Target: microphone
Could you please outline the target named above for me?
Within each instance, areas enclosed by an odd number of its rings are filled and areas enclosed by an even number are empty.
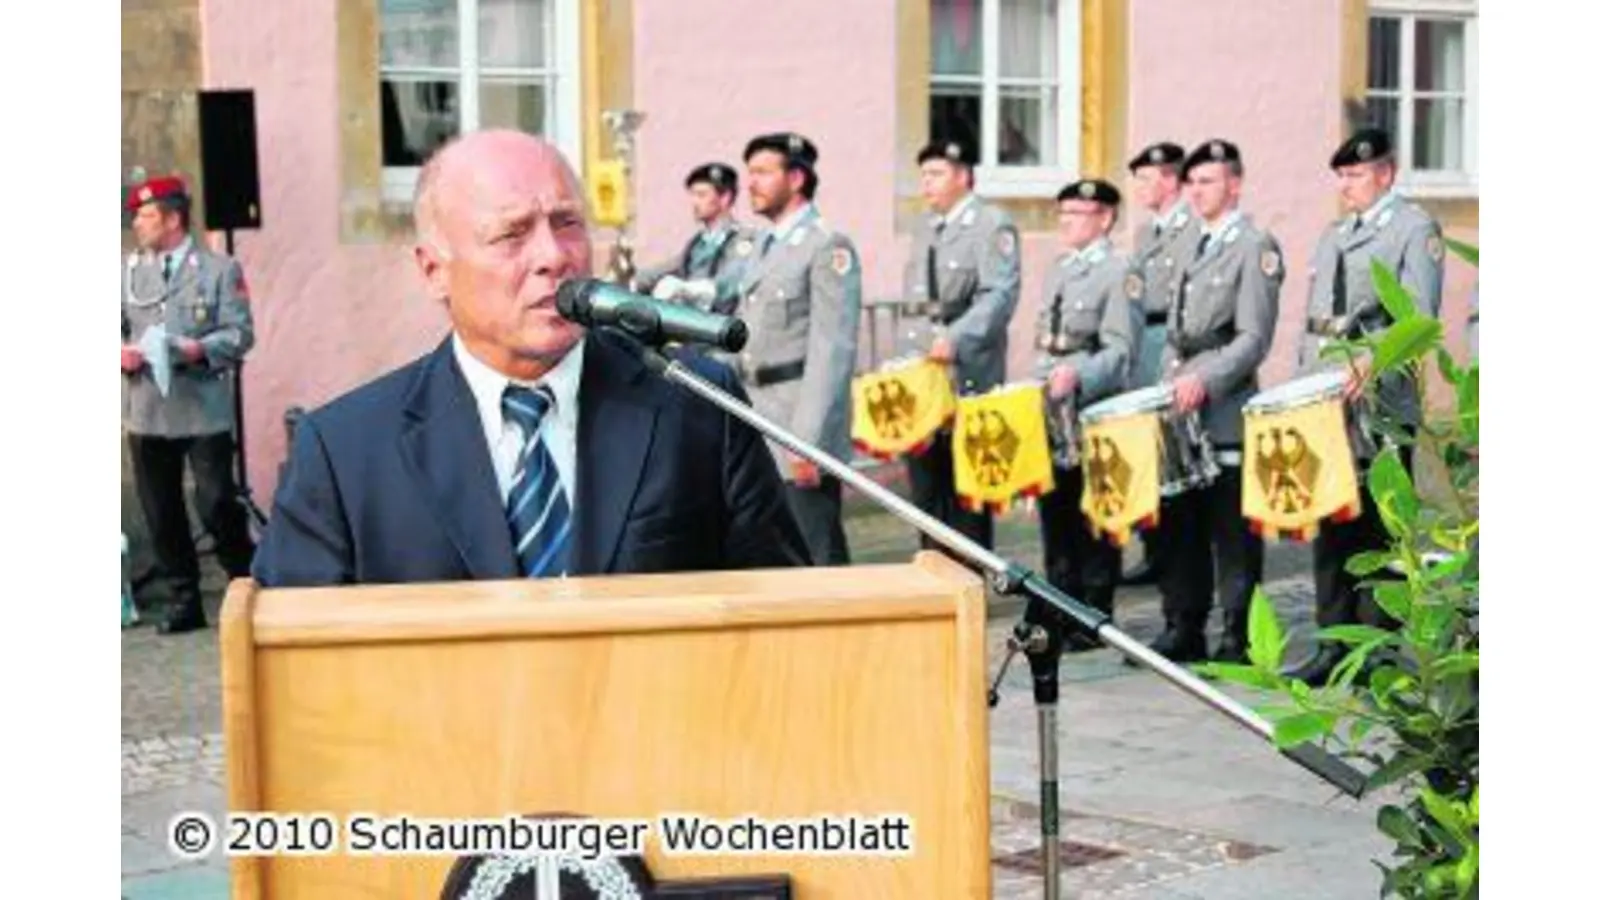
[[[689,307],[660,301],[647,296],[631,292],[608,282],[593,278],[567,280],[558,287],[556,295],[557,310],[564,319],[589,327],[613,326],[649,346],[657,346],[670,342],[705,344],[729,352],[739,352],[748,340],[748,327],[736,317],[705,312]]]

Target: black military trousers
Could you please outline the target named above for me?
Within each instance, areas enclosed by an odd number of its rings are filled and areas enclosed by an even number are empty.
[[[801,487],[791,482],[787,486],[790,507],[809,549],[814,564],[818,566],[849,566],[850,559],[846,536],[842,524],[842,484],[835,476],[822,475],[818,487]]]
[[[1219,477],[1208,487],[1190,490],[1162,501],[1159,523],[1152,537],[1158,542],[1162,565],[1159,582],[1167,628],[1182,640],[1203,646],[1205,628],[1213,603],[1214,589],[1223,612],[1224,635],[1245,645],[1250,600],[1263,575],[1264,552],[1262,539],[1250,531],[1242,512],[1242,473],[1238,465],[1221,465]]]
[[[203,525],[215,540],[217,560],[230,577],[247,576],[254,553],[245,510],[239,502],[233,474],[234,440],[227,432],[207,436],[173,438],[129,434],[129,444],[138,497],[149,532],[158,572],[168,583],[174,609],[200,611],[199,568],[183,489],[184,462],[187,457],[194,476],[196,507]]]
[[[1038,498],[1038,506],[1046,578],[1053,586],[1109,615],[1113,610],[1114,591],[1120,575],[1120,549],[1104,538],[1095,536],[1081,508],[1083,489],[1083,471],[1081,466],[1068,470],[1054,469],[1055,490]]]
[[[987,508],[980,512],[969,511],[960,505],[956,492],[951,431],[941,430],[924,454],[907,458],[906,466],[913,505],[986,549],[993,549],[993,518]],[[942,545],[925,535],[921,535],[922,549],[942,549]]]
[[[1392,539],[1383,524],[1374,499],[1367,487],[1369,461],[1362,463],[1358,474],[1361,508],[1359,518],[1343,523],[1323,523],[1312,543],[1316,601],[1316,621],[1319,627],[1343,624],[1364,624],[1391,629],[1399,624],[1380,609],[1373,598],[1370,588],[1359,588],[1360,578],[1346,571],[1348,561],[1359,553],[1387,549]],[[1414,476],[1411,447],[1407,445],[1398,450],[1403,466]],[[1366,580],[1381,580],[1381,573],[1373,573]]]

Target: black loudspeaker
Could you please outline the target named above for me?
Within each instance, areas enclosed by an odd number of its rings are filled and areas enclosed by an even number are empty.
[[[198,105],[204,212],[208,230],[224,231],[259,228],[261,224],[259,174],[253,92],[249,90],[201,91]]]

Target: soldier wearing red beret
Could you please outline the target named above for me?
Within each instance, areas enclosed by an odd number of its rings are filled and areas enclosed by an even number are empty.
[[[134,184],[126,200],[138,249],[127,257],[123,275],[121,369],[123,377],[122,413],[140,504],[148,526],[158,570],[168,585],[171,606],[159,627],[166,634],[207,627],[199,589],[199,569],[183,491],[185,458],[193,471],[196,508],[208,532],[215,538],[217,558],[230,577],[247,576],[254,551],[244,507],[238,502],[232,466],[234,450],[232,378],[238,363],[253,344],[253,326],[239,263],[200,244],[190,232],[190,198],[184,183],[176,177],[155,177]]]

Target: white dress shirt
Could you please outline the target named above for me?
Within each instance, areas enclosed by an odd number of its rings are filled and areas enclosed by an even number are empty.
[[[458,363],[474,396],[493,464],[502,502],[508,497],[518,458],[525,440],[521,427],[503,417],[502,405],[504,391],[513,380],[487,366],[468,351],[459,336],[454,335],[453,347]],[[547,412],[540,425],[541,438],[553,457],[570,508],[575,506],[576,445],[578,420],[578,396],[582,370],[584,341],[580,339],[556,366],[536,381],[515,383],[531,388],[547,384],[554,398],[553,409]]]

